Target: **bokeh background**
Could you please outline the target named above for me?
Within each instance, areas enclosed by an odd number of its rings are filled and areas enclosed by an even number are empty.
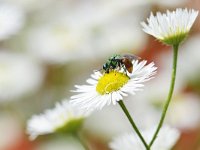
[[[160,43],[153,38],[143,32],[140,22],[145,21],[151,12],[173,10],[178,7],[185,8],[185,7],[200,10],[200,0],[58,0],[0,0],[0,150],[83,150],[80,144],[72,137],[58,134],[43,136],[38,138],[34,141],[29,141],[26,131],[26,122],[33,114],[37,114],[42,112],[46,109],[53,107],[55,103],[65,99],[69,99],[72,94],[69,90],[73,90],[75,84],[84,84],[86,80],[93,71],[100,69],[105,61],[110,55],[115,54],[131,53],[139,56],[149,62],[154,61],[158,68],[158,72],[155,78],[146,84],[144,91],[124,100],[140,128],[147,128],[157,123],[159,119],[164,101],[167,95],[170,80],[172,52],[171,48]],[[198,17],[187,40],[181,46],[179,52],[177,80],[173,99],[165,122],[179,129],[181,133],[181,137],[173,150],[200,150],[200,17]],[[108,143],[114,136],[132,130],[126,118],[118,106],[110,106],[100,111],[94,112],[86,121],[83,128],[83,133],[87,142],[90,146],[92,150],[109,150]]]

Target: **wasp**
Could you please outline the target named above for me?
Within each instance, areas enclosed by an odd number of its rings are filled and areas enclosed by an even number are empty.
[[[129,71],[127,72],[132,73],[133,69],[133,65],[132,62],[133,60],[137,60],[141,58],[140,57],[130,54],[121,55],[115,54],[117,55],[114,55],[109,58],[108,59],[104,65],[103,64],[102,70],[106,71],[105,72],[105,73],[109,73],[110,70],[113,70],[118,69],[119,70],[123,68],[125,72]]]

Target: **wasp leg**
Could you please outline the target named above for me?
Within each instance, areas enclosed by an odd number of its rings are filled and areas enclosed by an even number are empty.
[[[126,65],[122,65],[122,67],[124,71],[123,73],[127,75],[127,70],[125,66]]]
[[[122,67],[122,64],[120,59],[116,59],[117,61],[117,67],[118,71],[120,71]]]

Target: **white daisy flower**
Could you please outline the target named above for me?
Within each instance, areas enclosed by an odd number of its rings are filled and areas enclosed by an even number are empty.
[[[23,11],[17,7],[11,5],[5,4],[1,4],[0,7],[0,36],[0,40],[3,40],[8,38],[12,35],[16,34],[23,26],[25,22],[25,15]]]
[[[78,94],[71,97],[71,102],[75,105],[77,105],[82,108],[89,110],[97,109],[101,109],[106,105],[110,105],[111,103],[115,105],[117,101],[123,100],[124,95],[125,96],[129,96],[127,95],[130,94],[134,95],[136,91],[140,91],[143,86],[144,86],[143,83],[151,79],[152,77],[156,72],[157,67],[155,67],[153,62],[147,65],[146,66],[147,61],[144,60],[140,62],[137,59],[136,61],[132,61],[133,66],[133,70],[132,73],[126,75],[124,72],[119,71],[115,70],[108,73],[106,73],[102,74],[102,73],[98,71],[94,72],[95,73],[90,76],[93,77],[87,80],[88,85],[76,85],[77,90],[71,91],[78,93]]]
[[[147,23],[143,22],[141,24],[143,27],[143,31],[153,36],[166,44],[173,45],[177,45],[181,43],[179,42],[182,42],[188,34],[195,20],[198,15],[198,11],[196,11],[192,9],[188,10],[187,8],[183,9],[179,8],[174,11],[170,12],[171,11],[167,11],[167,13],[162,14],[159,12],[158,12],[155,17],[152,12],[150,16],[147,20]]]
[[[169,126],[165,126],[163,127],[162,127],[160,132],[154,144],[152,145],[151,150],[168,150],[172,148],[175,144],[179,138],[180,134],[179,131],[173,128],[167,127]],[[132,133],[128,134],[127,134],[114,138],[114,139],[110,144],[110,148],[113,150],[144,150],[146,149],[143,145],[141,141],[139,139],[136,134]],[[147,142],[151,142],[150,141],[155,130],[155,129],[152,128],[152,129],[144,131],[143,132],[144,137],[145,137]]]
[[[82,124],[84,120],[84,119],[89,113],[84,112],[76,107],[71,105],[67,100],[65,100],[61,103],[57,103],[55,107],[56,108],[46,110],[43,114],[31,116],[33,117],[28,121],[27,126],[27,133],[30,134],[30,139],[34,140],[37,136],[57,132],[74,132],[78,130]]]

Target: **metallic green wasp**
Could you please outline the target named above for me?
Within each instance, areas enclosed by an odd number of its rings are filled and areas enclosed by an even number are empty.
[[[141,58],[139,57],[131,54],[127,54],[120,56],[122,55],[116,55],[118,54],[111,56],[106,62],[103,66],[102,69],[106,72],[104,73],[109,73],[110,70],[116,70],[116,69],[120,70],[122,67],[126,73],[127,70],[129,73],[132,73],[133,69],[133,65],[132,62],[133,60],[137,60]]]

